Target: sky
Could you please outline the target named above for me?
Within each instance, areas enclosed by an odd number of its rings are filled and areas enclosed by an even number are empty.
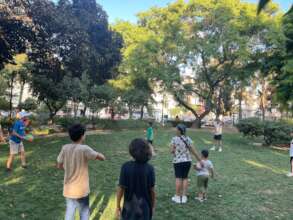
[[[103,6],[104,10],[108,13],[110,23],[112,23],[116,20],[118,19],[127,20],[133,22],[137,21],[136,20],[136,14],[141,11],[144,11],[148,9],[152,6],[165,6],[169,3],[174,1],[172,0],[97,0],[98,3]],[[292,3],[293,3],[293,0],[272,0],[277,3],[281,6],[282,10],[287,11]],[[258,2],[258,0],[245,0],[245,1],[254,3]]]

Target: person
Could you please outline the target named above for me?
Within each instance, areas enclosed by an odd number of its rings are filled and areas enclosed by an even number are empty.
[[[209,151],[207,150],[202,150],[201,154],[202,156],[202,164],[198,163],[195,166],[196,171],[197,169],[197,183],[198,191],[199,189],[198,196],[195,198],[199,201],[202,202],[205,200],[207,200],[207,193],[209,177],[214,178],[214,168],[212,162],[208,159],[209,153]]]
[[[151,122],[149,122],[149,126],[146,131],[146,135],[147,141],[149,144],[152,152],[152,156],[156,156],[156,155],[153,144],[154,142],[154,136],[153,123]]]
[[[211,149],[212,151],[219,150],[217,151],[222,152],[223,148],[222,147],[222,138],[223,122],[218,118],[217,118],[214,124],[214,145]]]
[[[289,177],[293,177],[293,131],[291,131],[291,135],[292,139],[290,145],[289,156],[290,154],[290,168],[291,166],[290,172],[286,175]]]
[[[172,201],[176,203],[186,203],[187,201],[188,177],[191,165],[192,158],[190,157],[192,153],[196,159],[200,161],[200,157],[199,155],[192,145],[193,143],[191,139],[186,135],[186,128],[184,124],[180,124],[176,126],[176,136],[172,138],[171,143],[171,152],[173,155],[173,163],[175,174],[175,178],[176,194],[172,197]]]
[[[57,161],[57,168],[64,170],[64,178],[63,195],[66,200],[66,207],[65,220],[75,220],[75,212],[77,208],[79,210],[80,220],[88,220],[90,216],[89,203],[89,196],[90,190],[89,183],[88,162],[91,160],[99,160],[104,161],[105,157],[104,155],[95,151],[88,146],[83,144],[85,140],[85,127],[80,124],[76,124],[69,128],[69,135],[72,143],[64,145],[61,151],[58,156]]]
[[[28,117],[30,114],[26,112],[20,112],[19,115],[19,119],[13,124],[9,141],[10,152],[9,155],[6,165],[6,169],[7,173],[12,171],[12,166],[15,155],[20,154],[21,162],[21,167],[25,169],[27,168],[25,155],[25,151],[23,141],[24,140],[26,135],[25,133],[25,129],[29,124],[30,123]]]
[[[133,157],[134,161],[128,161],[122,165],[119,179],[119,183],[117,191],[117,199],[116,216],[122,220],[151,220],[154,212],[155,206],[156,197],[155,188],[155,172],[153,166],[147,163],[152,157],[151,150],[149,145],[146,140],[141,139],[135,139],[130,142],[129,148],[129,154]],[[124,198],[123,208],[121,210],[121,200],[123,196]]]

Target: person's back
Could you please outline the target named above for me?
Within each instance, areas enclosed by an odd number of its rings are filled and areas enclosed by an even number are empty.
[[[129,161],[122,166],[122,172],[125,174],[121,176],[120,185],[125,187],[124,199],[124,206],[125,208],[122,214],[125,217],[123,218],[129,220],[150,219],[151,215],[152,200],[150,190],[153,186],[154,178],[154,170],[152,166],[147,163],[140,163],[133,161]]]
[[[202,160],[201,162],[201,166],[199,166],[197,174],[197,176],[208,176],[206,177],[210,176],[210,170],[213,166],[212,162],[211,161],[207,159],[208,160]]]
[[[85,129],[81,124],[77,124],[72,126],[69,130],[69,134],[71,139],[73,143],[64,145],[57,159],[57,167],[64,170],[64,178],[63,195],[66,200],[66,209],[65,220],[75,220],[75,213],[76,209],[79,209],[80,219],[83,220],[88,220],[90,215],[89,200],[90,187],[89,186],[88,161],[91,160],[105,160],[105,157],[88,146],[82,144],[85,138]]]
[[[153,210],[155,205],[155,193],[154,189],[155,183],[155,175],[154,168],[146,162],[151,158],[151,150],[149,144],[145,141],[141,139],[136,139],[131,142],[129,147],[129,151],[131,155],[135,161],[128,161],[122,165],[117,193],[117,215],[123,220],[148,220],[152,219]],[[124,197],[123,209],[121,210],[120,205],[123,195]]]
[[[97,153],[87,145],[77,144],[68,144],[63,146],[62,150],[63,162],[63,167],[65,172],[64,175],[64,197],[71,198],[81,198],[89,194],[89,186],[88,163],[89,160],[95,160],[97,156]]]

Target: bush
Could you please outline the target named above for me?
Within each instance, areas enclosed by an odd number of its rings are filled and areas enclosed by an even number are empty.
[[[291,139],[291,137],[290,135],[293,130],[293,125],[282,122],[278,122],[266,121],[264,124],[264,134],[263,132],[264,140],[264,144],[270,146],[268,145],[277,144],[283,144],[290,143]]]
[[[179,124],[184,124],[187,128],[191,128],[193,124],[193,122],[191,121],[180,121],[174,120],[169,120],[168,123],[169,125],[170,123],[172,127],[175,127]]]
[[[262,121],[260,119],[256,118],[247,118],[249,119],[240,120],[238,124],[236,126],[240,133],[241,132],[245,136],[255,137],[263,135],[264,131],[264,125]]]
[[[9,131],[12,127],[14,122],[15,122],[15,119],[10,119],[9,117],[5,117],[0,119],[2,120],[0,121],[2,128]]]
[[[53,121],[58,125],[59,125],[65,130],[66,130],[72,125],[76,123],[80,123],[86,126],[89,126],[95,129],[113,130],[132,129],[143,129],[147,127],[148,125],[148,121],[136,120],[116,120],[104,119],[92,118],[80,117],[78,118],[66,117],[58,118],[57,118]],[[155,128],[161,126],[157,123],[154,123]]]
[[[257,137],[263,137],[263,144],[267,146],[274,144],[284,144],[289,143],[291,138],[290,134],[293,130],[293,124],[285,122],[286,121],[264,121],[264,122],[256,118],[248,118],[250,119],[245,119],[240,121],[236,126],[238,128],[239,132],[243,133],[244,136]]]

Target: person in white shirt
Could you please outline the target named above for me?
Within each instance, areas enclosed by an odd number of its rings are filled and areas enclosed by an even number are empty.
[[[289,177],[293,177],[293,140],[292,138],[290,145],[289,156],[290,154],[290,166],[291,168],[290,172],[286,175]],[[293,130],[291,133],[291,137],[293,138]]]
[[[217,118],[214,124],[214,145],[211,149],[212,151],[217,150],[220,152],[222,152],[222,138],[223,122],[218,118]]]

